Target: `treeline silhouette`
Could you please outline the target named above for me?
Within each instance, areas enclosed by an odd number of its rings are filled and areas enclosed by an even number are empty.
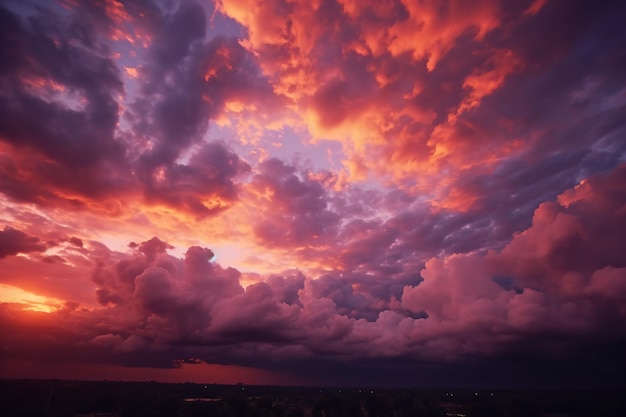
[[[222,417],[460,417],[563,417],[626,416],[626,393],[618,391],[564,391],[550,390],[534,391],[512,390],[443,390],[287,387],[204,384],[172,384],[145,382],[31,380],[0,380],[0,416],[7,417]]]

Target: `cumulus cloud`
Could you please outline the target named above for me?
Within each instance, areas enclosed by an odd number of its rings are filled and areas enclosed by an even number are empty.
[[[583,290],[595,273],[604,274],[599,272],[605,268],[622,268],[626,266],[623,255],[625,220],[623,209],[626,202],[626,196],[623,185],[625,178],[626,168],[623,164],[608,175],[593,177],[585,181],[559,195],[556,201],[542,203],[535,211],[531,227],[515,236],[509,245],[498,254],[491,255],[491,261],[507,273],[539,289],[573,295]]]
[[[63,310],[51,314],[60,322],[73,324],[66,342],[78,349],[80,339],[121,362],[140,352],[163,366],[182,358],[245,363],[251,354],[265,358],[272,363],[280,356],[295,362],[314,356],[332,362],[349,355],[353,361],[399,357],[416,364],[423,360],[467,363],[468,358],[520,354],[519,347],[539,357],[586,346],[589,335],[599,338],[599,329],[606,327],[609,314],[612,328],[626,320],[624,307],[626,271],[621,254],[625,197],[623,186],[625,169],[623,165],[608,175],[595,177],[561,194],[556,201],[544,203],[536,210],[532,226],[517,235],[502,250],[432,257],[419,272],[420,281],[404,286],[398,296],[378,292],[369,281],[352,277],[346,273],[307,277],[299,273],[269,276],[264,280],[243,288],[239,271],[212,262],[213,251],[198,246],[190,247],[182,260],[167,253],[173,247],[157,238],[133,245],[135,252],[125,255],[110,253],[96,266],[92,279],[98,286],[98,297],[103,306],[89,311],[81,309]],[[5,321],[4,325],[18,332],[4,342],[14,354],[21,343],[31,343],[33,336]],[[624,340],[623,331],[604,332],[599,340]],[[5,309],[4,318],[21,314]],[[565,239],[572,232],[579,237]]]
[[[573,338],[581,344],[588,335],[599,337],[597,333],[607,325],[607,314],[620,323],[624,320],[623,309],[618,300],[623,300],[623,247],[624,168],[623,164],[609,175],[594,177],[561,194],[556,201],[542,203],[535,212],[532,225],[526,230],[514,236],[511,242],[500,251],[492,251],[485,255],[474,254],[454,255],[442,259],[432,258],[421,273],[425,281],[414,287],[405,287],[402,297],[402,306],[411,310],[423,309],[428,316],[426,324],[438,322],[444,325],[432,326],[433,331],[446,331],[447,335],[457,333],[456,338],[472,337],[478,352],[505,345],[507,340],[520,342],[529,338],[541,348],[546,348],[541,338],[549,332],[552,336],[548,343],[558,347],[559,351],[565,350]],[[619,331],[613,334],[603,333],[602,338],[622,340],[625,335]]]

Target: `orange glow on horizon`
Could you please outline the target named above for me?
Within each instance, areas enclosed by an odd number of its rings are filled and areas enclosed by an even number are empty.
[[[0,284],[0,303],[9,303],[21,305],[20,306],[22,310],[49,313],[56,311],[61,307],[63,301],[56,299],[36,294],[19,288],[4,284]]]
[[[37,362],[22,360],[12,360],[8,361],[0,361],[0,366],[3,371],[3,377],[10,378],[48,378],[52,377],[64,379],[87,380],[103,380],[146,381],[152,380],[165,383],[182,383],[189,382],[210,384],[214,383],[225,384],[235,384],[241,382],[248,384],[266,384],[287,385],[303,383],[297,377],[282,372],[242,366],[201,363],[179,363],[177,367],[167,368],[126,367],[118,365],[102,365],[94,364]]]

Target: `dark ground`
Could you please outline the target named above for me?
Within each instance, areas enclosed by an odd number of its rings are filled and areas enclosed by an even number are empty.
[[[0,380],[0,415],[7,417],[45,416],[50,417],[132,417],[192,417],[196,416],[227,417],[416,417],[424,416],[485,417],[507,416],[522,417],[557,417],[626,416],[626,393],[621,391],[495,390],[419,390],[403,389],[381,390],[364,387],[356,388],[276,387],[272,386],[177,384],[100,381],[96,382],[51,380]]]

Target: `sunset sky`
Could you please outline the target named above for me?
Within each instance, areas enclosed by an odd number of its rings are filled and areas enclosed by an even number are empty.
[[[417,386],[624,386],[626,339],[626,11],[623,1],[541,0],[135,0],[7,0],[0,5],[0,377],[144,380],[271,384]]]

